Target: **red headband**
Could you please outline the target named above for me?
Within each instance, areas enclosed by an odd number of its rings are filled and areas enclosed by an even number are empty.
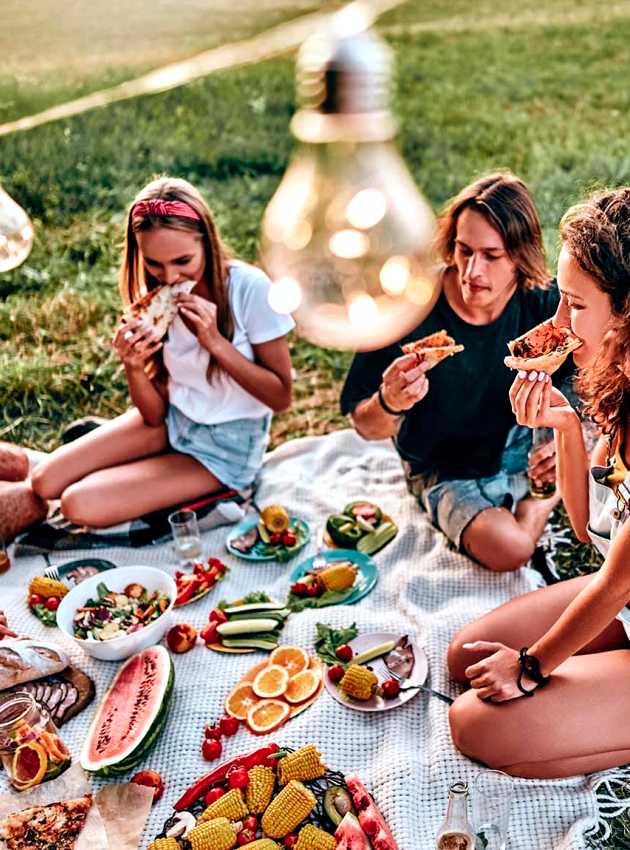
[[[172,216],[196,220],[201,220],[199,214],[188,204],[184,202],[159,199],[149,199],[135,204],[132,210],[132,216],[135,220],[151,216],[157,216],[161,217]]]

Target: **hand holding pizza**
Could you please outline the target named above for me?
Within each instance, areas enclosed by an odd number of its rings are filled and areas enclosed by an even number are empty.
[[[406,411],[410,409],[428,393],[429,385],[425,372],[424,364],[419,361],[415,353],[409,353],[395,359],[385,371],[382,378],[382,394],[386,404],[394,410]]]
[[[113,341],[113,347],[124,365],[133,370],[143,370],[148,359],[158,352],[162,346],[162,342],[156,338],[152,330],[137,320],[122,322],[117,329]]]
[[[198,295],[182,293],[177,296],[177,304],[181,313],[192,325],[200,345],[210,352],[215,344],[223,338],[218,330],[217,321],[217,308],[214,303]]]
[[[576,417],[575,412],[564,395],[552,385],[550,377],[543,372],[529,372],[519,371],[513,383],[509,393],[510,402],[518,424],[527,426],[531,428],[542,427],[549,427],[559,431],[565,431],[572,425]]]

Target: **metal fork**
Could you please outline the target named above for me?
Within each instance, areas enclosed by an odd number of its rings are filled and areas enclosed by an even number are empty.
[[[51,565],[45,569],[43,575],[47,578],[57,581],[61,580],[57,566]]]
[[[434,690],[423,685],[413,684],[411,680],[401,676],[390,669],[384,661],[384,663],[386,668],[390,676],[395,679],[399,683],[401,691],[418,690],[429,695],[436,697],[450,705],[455,701],[452,698],[440,692]]]

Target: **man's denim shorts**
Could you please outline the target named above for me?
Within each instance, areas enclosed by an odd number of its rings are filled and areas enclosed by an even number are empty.
[[[528,493],[528,480],[527,476],[528,454],[531,447],[531,429],[516,424],[509,432],[502,458],[500,472],[487,478],[438,481],[429,481],[421,475],[413,475],[405,468],[408,490],[417,497],[419,506],[428,513],[433,524],[441,530],[459,550],[461,543],[461,537],[464,530],[477,514],[486,509],[496,507],[504,507],[510,510]]]
[[[253,419],[240,419],[218,424],[205,424],[194,422],[172,404],[168,407],[167,422],[168,436],[171,447],[175,450],[192,456],[214,475],[223,485],[238,490],[243,490],[253,483],[260,469],[268,442],[271,419],[271,415]]]

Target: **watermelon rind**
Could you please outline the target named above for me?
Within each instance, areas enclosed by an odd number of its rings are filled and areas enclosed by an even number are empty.
[[[80,764],[86,770],[100,776],[118,775],[126,772],[136,766],[155,744],[165,724],[174,684],[174,673],[172,660],[167,650],[160,646],[153,646],[132,657],[121,667],[101,702],[93,719],[81,753]],[[98,736],[102,720],[102,709],[116,688],[126,666],[142,655],[149,653],[157,653],[163,668],[169,671],[165,681],[160,681],[155,687],[162,687],[158,708],[141,738],[136,738],[132,748],[122,751],[115,757],[105,754],[98,760],[91,758],[90,753],[94,736]]]

